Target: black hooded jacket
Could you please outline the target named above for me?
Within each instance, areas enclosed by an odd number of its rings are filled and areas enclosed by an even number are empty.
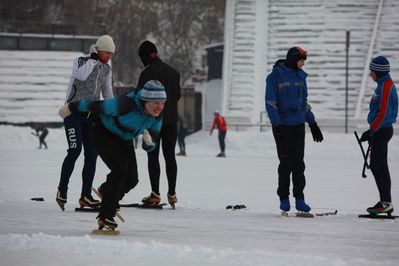
[[[170,66],[157,57],[156,58],[150,59],[149,63],[142,71],[139,78],[138,84],[138,88],[142,88],[147,81],[152,80],[158,80],[164,85],[167,96],[167,99],[163,113],[163,124],[168,124],[177,123],[178,117],[177,103],[181,96],[180,80],[180,76],[178,72]]]

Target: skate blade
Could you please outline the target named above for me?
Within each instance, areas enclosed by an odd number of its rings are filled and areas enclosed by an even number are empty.
[[[125,220],[121,214],[120,211],[116,211],[116,217],[123,222],[125,222]],[[92,191],[101,199],[102,197],[101,193],[94,187],[92,187]]]
[[[57,199],[56,200],[57,204],[58,204],[62,211],[65,211],[65,203],[61,202]]]
[[[281,211],[281,216],[286,217],[290,216],[288,215],[290,214],[286,211]]]
[[[313,218],[314,216],[313,214],[306,212],[296,212],[295,215],[296,217],[307,218]]]
[[[108,229],[98,230],[100,229],[96,229],[92,230],[91,234],[94,235],[111,235],[113,236],[120,235],[120,231],[116,230]]]

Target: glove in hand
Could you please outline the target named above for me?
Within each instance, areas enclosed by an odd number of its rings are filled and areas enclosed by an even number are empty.
[[[152,137],[148,131],[148,130],[145,129],[143,132],[143,136],[142,147],[145,151],[149,152],[153,150],[154,150],[156,145],[153,142]]]
[[[323,140],[324,139],[321,131],[317,124],[318,123],[312,123],[314,124],[310,124],[309,127],[310,127],[312,136],[314,141],[317,142],[322,142]]]
[[[67,117],[71,114],[71,112],[68,106],[68,104],[66,104],[62,106],[59,109],[58,114],[59,114],[61,118],[65,119]]]
[[[371,139],[372,131],[370,129],[366,130],[366,131],[362,133],[362,135],[360,139],[361,142],[365,142],[370,140]]]
[[[90,47],[89,51],[90,55],[90,59],[92,59],[97,60],[98,58],[98,53],[96,49],[95,44],[92,44]]]

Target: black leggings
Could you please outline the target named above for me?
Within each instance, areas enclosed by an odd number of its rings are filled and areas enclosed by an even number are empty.
[[[380,197],[381,201],[391,202],[391,180],[388,165],[387,159],[388,153],[388,141],[392,138],[393,134],[393,128],[391,127],[380,129],[373,134],[371,142],[370,168],[374,176],[376,182]]]
[[[128,192],[137,185],[138,181],[137,164],[133,141],[129,140],[123,140],[110,132],[102,125],[100,121],[96,121],[92,129],[92,141],[100,157],[111,171],[107,176],[106,181],[102,184],[100,188],[102,195],[102,200],[100,212],[100,216],[105,218],[114,217],[119,202],[124,196]]]
[[[159,161],[160,141],[161,143],[166,166],[166,173],[168,181],[168,194],[175,194],[176,183],[177,173],[177,165],[175,155],[175,149],[177,137],[177,124],[167,124],[163,125],[160,133],[160,138],[154,151],[148,153],[148,171],[149,173],[152,191],[159,195],[160,166]]]

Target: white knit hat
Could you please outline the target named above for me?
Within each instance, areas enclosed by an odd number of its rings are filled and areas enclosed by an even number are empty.
[[[114,53],[115,51],[115,45],[111,36],[107,35],[102,35],[104,36],[99,37],[95,45],[97,50],[100,51],[110,52]]]

